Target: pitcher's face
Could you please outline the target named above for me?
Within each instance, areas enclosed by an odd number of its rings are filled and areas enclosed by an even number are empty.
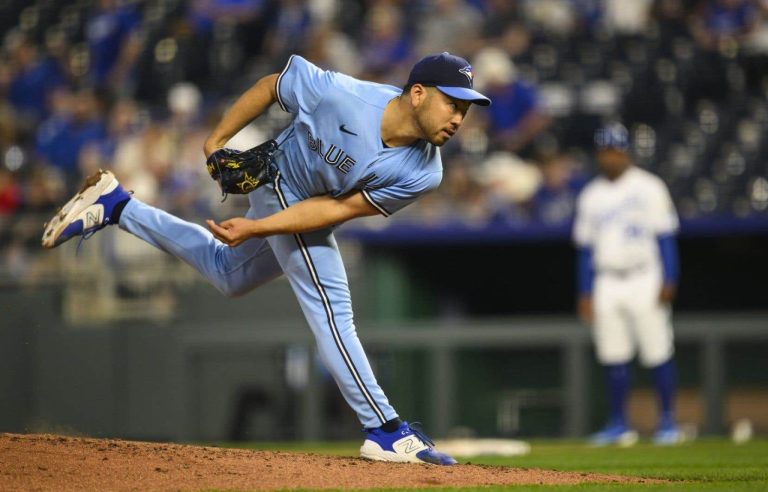
[[[415,109],[415,115],[416,123],[421,130],[426,140],[437,146],[442,146],[457,132],[463,122],[471,102],[457,99],[450,97],[433,87],[424,87],[425,95],[419,102]]]

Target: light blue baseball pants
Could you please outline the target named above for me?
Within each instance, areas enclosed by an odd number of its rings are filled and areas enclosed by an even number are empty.
[[[271,236],[265,239],[251,239],[234,248],[221,243],[205,227],[185,221],[158,209],[132,198],[122,212],[119,226],[156,247],[181,259],[197,270],[222,293],[229,296],[241,295],[284,274],[287,276],[317,342],[321,358],[333,376],[346,400],[366,428],[374,428],[397,416],[377,382],[357,335],[353,319],[351,299],[345,270],[339,250],[331,229],[299,234]],[[282,185],[279,175],[274,184],[265,185],[249,194],[250,209],[245,217],[253,219],[269,216],[300,200]]]

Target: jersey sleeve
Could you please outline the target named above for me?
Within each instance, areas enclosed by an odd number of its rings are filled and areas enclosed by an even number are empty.
[[[580,247],[577,252],[577,290],[580,295],[589,295],[593,291],[594,277],[593,254],[592,249],[588,247]]]
[[[660,179],[656,184],[654,191],[651,195],[651,227],[656,236],[664,235],[668,235],[676,233],[679,227],[679,220],[672,200],[669,192],[665,184]]]
[[[276,84],[277,102],[284,111],[295,114],[301,112],[312,113],[320,102],[324,94],[330,85],[333,73],[321,69],[298,55],[291,55],[285,67],[278,77]]]
[[[428,173],[421,176],[396,185],[381,188],[360,190],[367,201],[383,215],[387,217],[417,200],[422,195],[438,187],[442,179],[442,171],[435,171],[437,172]]]
[[[594,232],[593,227],[587,213],[587,196],[585,192],[582,192],[577,201],[576,212],[573,229],[573,240],[576,245],[581,248],[586,248],[591,247],[594,241]]]

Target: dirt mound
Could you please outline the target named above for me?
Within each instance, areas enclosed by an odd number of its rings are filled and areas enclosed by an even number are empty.
[[[643,482],[647,480],[620,476],[487,466],[463,465],[448,467],[370,462],[355,458],[334,457],[303,453],[243,450],[159,443],[68,437],[44,434],[40,435],[0,434],[0,491],[76,490],[81,491],[136,490],[202,490],[206,489],[253,490],[296,488],[378,488],[448,486],[452,487],[523,484],[572,484],[588,482]]]

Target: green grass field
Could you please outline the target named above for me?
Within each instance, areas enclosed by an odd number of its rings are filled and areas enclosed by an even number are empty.
[[[547,489],[589,491],[621,490],[656,491],[668,490],[677,491],[768,491],[768,440],[756,440],[739,446],[722,439],[703,439],[695,442],[675,447],[656,447],[649,444],[640,444],[629,449],[609,448],[591,448],[577,442],[549,441],[532,441],[532,453],[525,456],[509,458],[491,457],[480,457],[459,461],[466,463],[563,470],[569,471],[600,472],[670,480],[669,484],[550,486],[535,486],[513,487],[517,491],[538,491]],[[274,449],[312,452],[326,454],[356,456],[358,443],[286,443],[282,444],[259,444],[245,447],[257,449]],[[488,487],[477,490],[501,490],[501,487]]]

